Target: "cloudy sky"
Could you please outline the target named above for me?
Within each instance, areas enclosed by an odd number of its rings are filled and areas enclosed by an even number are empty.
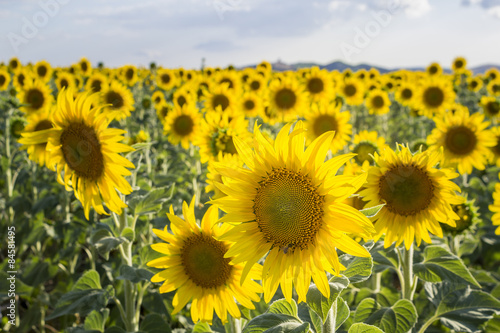
[[[500,64],[500,0],[249,0],[0,0],[0,61],[6,61],[16,55],[23,62],[45,59],[58,66],[70,65],[85,56],[94,64],[100,61],[112,67],[128,64],[147,65],[152,61],[167,67],[199,68],[204,57],[208,66],[247,65],[266,60],[273,62],[280,60],[287,63],[312,62],[323,64],[338,60],[353,64],[366,63],[390,68],[423,66],[435,60],[448,67],[454,57],[465,56],[471,66],[486,64]]]

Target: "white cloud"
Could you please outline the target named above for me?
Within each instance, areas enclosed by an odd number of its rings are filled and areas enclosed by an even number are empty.
[[[473,5],[478,5],[485,9],[488,14],[494,17],[499,18],[500,18],[500,0],[462,0],[462,4],[466,6]]]
[[[350,12],[349,14],[354,15],[358,12],[363,12],[368,9],[375,10],[387,10],[392,13],[402,11],[409,17],[419,17],[430,11],[431,7],[428,0],[362,0],[354,2],[353,1],[337,0],[331,0],[328,7],[332,11],[337,11]],[[478,0],[471,0],[476,1]]]

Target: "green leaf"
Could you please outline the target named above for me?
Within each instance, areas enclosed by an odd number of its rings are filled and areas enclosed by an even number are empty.
[[[161,187],[152,190],[144,195],[138,195],[130,199],[128,203],[129,207],[134,211],[134,215],[143,215],[155,212],[160,210],[162,204],[166,201],[170,200],[172,196],[173,192],[173,187]],[[172,193],[168,194],[169,190]]]
[[[385,205],[386,204],[381,204],[376,206],[360,210],[360,212],[366,216],[367,218],[371,218],[375,216]]]
[[[133,267],[126,265],[122,265],[120,268],[120,276],[116,278],[119,280],[129,280],[134,283],[138,283],[142,281],[150,281],[152,276],[154,275],[153,273],[145,269],[142,269]]]
[[[268,310],[269,313],[280,314],[284,314],[298,318],[298,310],[297,305],[293,299],[291,304],[285,299],[281,299],[272,303]]]
[[[161,315],[152,313],[145,316],[140,325],[140,331],[148,333],[167,333],[171,332],[170,326],[168,324]],[[202,331],[198,331],[194,330],[194,332],[204,332]],[[205,332],[212,332],[209,330]]]
[[[371,276],[373,264],[373,261],[371,257],[366,258],[364,257],[357,257],[346,254],[339,257],[339,261],[346,267],[346,270],[341,272],[345,277],[349,278],[350,283],[354,283],[361,282],[367,280]]]
[[[307,321],[306,323],[299,324],[297,325],[293,323],[285,323],[271,328],[267,330],[266,329],[266,333],[281,333],[285,332],[290,333],[309,333],[310,331],[310,325]]]
[[[133,242],[135,238],[135,233],[133,229],[129,227],[127,227],[123,229],[120,235],[121,237],[125,239],[129,242]]]
[[[84,329],[87,330],[95,330],[100,332],[104,332],[105,327],[105,323],[109,315],[109,308],[108,310],[107,308],[102,311],[98,312],[99,311],[93,310],[86,318],[84,324]]]
[[[382,330],[374,326],[362,323],[356,323],[352,325],[349,330],[348,333],[385,333]]]
[[[107,260],[109,259],[109,252],[113,250],[123,243],[127,239],[120,237],[112,237],[111,232],[105,229],[97,229],[91,237],[90,242],[94,246],[98,253],[102,256]]]
[[[319,290],[316,285],[311,285],[308,291],[306,301],[310,308],[321,317],[323,323],[325,322],[329,311],[335,301],[340,294],[349,284],[349,279],[345,277],[335,278],[334,282],[329,282],[330,292],[330,297],[326,298]]]
[[[343,323],[348,319],[350,315],[350,311],[349,307],[347,303],[342,297],[338,297],[337,300],[337,307],[336,326],[336,330],[338,330]]]
[[[82,316],[85,316],[94,310],[100,311],[105,308],[108,302],[114,295],[114,288],[109,284],[105,289],[82,289],[74,290],[63,295],[58,301],[54,310],[46,319],[49,320],[65,315],[78,313]]]
[[[201,333],[208,332],[213,332],[209,324],[204,322],[198,322],[193,328],[193,332],[197,332]]]
[[[102,289],[102,287],[100,281],[100,277],[98,272],[94,270],[90,270],[86,272],[78,279],[72,290],[77,290],[98,289]]]
[[[475,332],[480,331],[482,325],[493,317],[494,314],[500,314],[500,301],[488,294],[482,291],[474,290],[468,285],[467,286],[448,283],[440,283],[438,284],[426,283],[424,287],[427,296],[436,306],[435,314],[431,318],[427,320],[425,325],[429,325],[439,319],[444,326],[459,332]]]
[[[375,273],[382,272],[388,269],[399,270],[399,258],[397,252],[393,246],[386,249],[383,246],[383,242],[377,242],[370,252],[371,252],[374,264],[373,268]]]
[[[376,326],[387,332],[402,333],[408,332],[415,324],[417,320],[417,314],[416,309],[411,301],[407,300],[399,300],[391,307],[381,307],[374,299],[365,299],[359,304],[355,314],[354,322],[362,322]]]
[[[440,282],[444,281],[471,284],[480,287],[479,283],[474,278],[470,272],[458,257],[442,247],[433,245],[425,248],[424,253],[424,261],[421,263],[414,264],[414,273],[423,280],[429,282]]]

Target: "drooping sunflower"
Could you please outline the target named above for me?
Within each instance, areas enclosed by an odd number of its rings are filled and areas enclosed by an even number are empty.
[[[296,79],[288,77],[284,77],[280,80],[274,79],[269,86],[269,92],[268,101],[271,112],[275,112],[279,121],[284,122],[290,121],[300,116],[305,104],[307,100],[307,95],[303,90]]]
[[[415,101],[416,108],[419,109],[422,114],[430,118],[435,114],[439,114],[445,111],[455,100],[455,94],[450,83],[443,79],[428,79],[423,82],[420,88]]]
[[[308,92],[309,96],[312,101],[319,101],[332,98],[333,83],[328,71],[324,70],[320,70],[316,65],[306,74],[304,82],[305,86],[305,90]]]
[[[378,89],[370,91],[366,99],[366,105],[370,114],[380,115],[388,113],[390,109],[391,102],[389,98],[387,93]]]
[[[236,108],[236,102],[234,93],[230,90],[227,83],[217,85],[215,84],[209,88],[211,89],[206,91],[203,99],[204,111],[207,112],[214,111],[218,108],[220,108],[222,112]]]
[[[240,318],[241,314],[236,302],[249,309],[254,309],[253,301],[257,302],[261,299],[257,294],[262,292],[262,286],[253,280],[259,280],[263,268],[259,265],[255,265],[247,275],[245,280],[241,280],[243,274],[244,264],[230,264],[231,258],[226,256],[231,242],[218,240],[219,236],[231,229],[226,225],[220,226],[218,222],[218,208],[214,206],[209,207],[201,221],[201,227],[197,224],[195,216],[193,199],[190,205],[183,203],[183,218],[176,216],[171,205],[168,216],[172,233],[168,232],[167,225],[164,230],[153,229],[154,233],[162,240],[167,242],[150,245],[154,250],[165,255],[146,264],[163,270],[151,278],[151,282],[163,282],[159,289],[160,293],[167,293],[177,290],[172,303],[174,307],[172,314],[176,314],[191,300],[191,315],[193,322],[203,321],[212,324],[214,310],[223,323],[227,323],[227,315],[228,311],[233,318]]]
[[[157,71],[156,76],[156,82],[159,88],[165,91],[168,91],[177,86],[178,82],[178,80],[176,76],[175,71],[169,69],[163,68],[162,68]]]
[[[26,105],[20,107],[20,110],[28,114],[41,111],[48,108],[52,105],[53,101],[53,97],[49,86],[40,80],[26,79],[23,89],[18,93],[18,98],[21,103]]]
[[[106,105],[104,109],[106,113],[110,119],[114,119],[121,120],[131,115],[131,111],[135,110],[133,96],[131,91],[127,87],[115,80],[113,80],[110,85],[102,88],[101,99],[101,103]]]
[[[330,131],[315,140],[304,150],[305,133],[300,120],[290,133],[292,124],[284,125],[273,144],[264,138],[256,124],[254,131],[254,150],[239,138],[235,139],[236,148],[246,167],[235,169],[219,164],[217,168],[224,180],[224,184],[216,184],[227,196],[212,201],[228,214],[218,221],[235,224],[234,228],[222,235],[220,239],[234,242],[226,255],[235,264],[245,263],[243,278],[256,262],[266,255],[262,275],[265,302],[269,302],[280,285],[286,299],[291,302],[293,285],[297,291],[299,302],[304,301],[312,278],[321,293],[327,297],[331,294],[325,270],[337,276],[345,268],[339,261],[336,248],[355,256],[368,257],[370,253],[345,233],[369,237],[375,230],[364,214],[341,202],[356,191],[365,180],[365,175],[354,177],[335,175],[337,171],[353,154],[342,155],[324,162],[334,134]]]
[[[433,62],[435,63],[431,63],[426,69],[427,74],[430,76],[434,76],[438,77],[441,76],[442,72],[443,72],[442,68],[439,63]]]
[[[52,69],[51,64],[46,61],[41,61],[37,62],[34,67],[34,72],[36,77],[45,82],[48,82],[51,78],[53,70]]]
[[[371,156],[376,153],[380,154],[388,145],[386,144],[385,140],[381,135],[380,137],[376,131],[369,132],[365,130],[358,133],[354,136],[353,143],[351,147],[351,152],[355,153],[354,161],[360,166],[365,165],[373,164],[374,160]]]
[[[9,86],[11,79],[10,73],[5,69],[0,67],[0,91],[6,91]]]
[[[234,142],[235,136],[245,141],[250,140],[250,134],[248,130],[248,122],[243,115],[239,115],[230,118],[227,113],[222,113],[219,106],[216,111],[206,113],[204,121],[202,121],[200,133],[195,138],[193,143],[200,148],[200,158],[202,163],[217,159],[221,152],[223,156],[229,155],[231,157],[238,158],[238,154]]]
[[[441,159],[440,152],[420,152],[413,155],[407,147],[402,147],[396,152],[389,148],[385,149],[380,156],[376,153],[374,157],[377,165],[370,168],[365,188],[360,193],[364,200],[368,202],[367,207],[385,204],[374,218],[376,232],[375,241],[385,234],[384,247],[388,247],[395,242],[398,247],[403,241],[407,250],[415,241],[418,247],[423,239],[427,243],[431,243],[429,232],[439,237],[443,237],[442,230],[439,223],[444,223],[453,226],[459,218],[452,208],[450,204],[461,204],[464,199],[455,192],[460,192],[460,188],[450,180],[458,176],[452,169],[438,169],[434,167]]]
[[[480,106],[482,107],[484,114],[490,118],[500,117],[500,102],[497,98],[490,96],[482,96],[480,102]]]
[[[494,146],[496,143],[494,136],[489,130],[486,130],[490,123],[484,120],[484,115],[480,113],[469,114],[468,109],[454,114],[448,112],[441,117],[435,117],[436,126],[428,137],[429,150],[434,151],[439,151],[442,146],[444,151],[442,164],[447,167],[457,167],[460,174],[471,174],[473,167],[479,170],[484,170],[486,163],[486,158],[490,152],[489,148]]]
[[[169,112],[165,119],[164,126],[164,132],[168,137],[169,142],[175,145],[180,144],[184,149],[188,149],[190,144],[196,135],[199,135],[199,125],[201,120],[201,116],[195,104],[185,104],[181,107],[176,105],[171,112]]]
[[[113,128],[108,128],[109,121],[104,113],[100,112],[99,108],[91,108],[92,99],[87,93],[79,94],[75,101],[73,91],[62,91],[57,97],[57,107],[53,114],[52,119],[53,128],[43,131],[24,133],[21,143],[28,145],[47,143],[46,149],[49,153],[46,163],[47,167],[57,169],[57,179],[68,191],[74,190],[75,196],[82,204],[87,220],[92,206],[98,214],[107,214],[103,204],[111,211],[120,214],[127,205],[121,199],[116,190],[126,195],[132,192],[132,188],[124,177],[130,175],[130,171],[125,168],[136,168],[130,161],[118,154],[135,150],[129,146],[119,142],[123,139],[124,130]]]
[[[54,108],[47,108],[39,112],[36,112],[27,117],[27,124],[24,128],[23,133],[30,133],[42,131],[54,128],[53,127],[51,117],[51,112]],[[27,144],[22,146],[21,149],[27,149],[28,154],[30,159],[38,164],[43,167],[48,159],[49,153],[46,149],[47,142],[42,143],[34,144]],[[19,139],[20,143],[23,143],[25,139]]]
[[[108,85],[108,77],[104,74],[100,72],[93,72],[95,73],[91,74],[87,81],[84,89],[90,93],[94,93],[101,92],[103,88],[104,87]]]
[[[359,80],[350,78],[346,78],[340,85],[340,95],[344,97],[345,101],[348,105],[359,105],[363,103],[364,91],[363,83]]]
[[[458,57],[454,59],[452,64],[452,68],[455,73],[463,73],[466,69],[467,62],[465,58],[461,57]]]
[[[304,113],[305,122],[304,124],[307,130],[307,140],[306,144],[309,144],[317,138],[329,131],[334,131],[334,136],[331,143],[330,149],[333,154],[344,148],[345,145],[350,141],[350,137],[352,133],[352,126],[349,122],[350,118],[350,114],[348,111],[340,112],[341,107],[342,106],[324,102],[319,104],[314,104]]]

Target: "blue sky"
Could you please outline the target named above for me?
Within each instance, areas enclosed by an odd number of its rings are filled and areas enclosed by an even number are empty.
[[[465,56],[471,66],[486,64],[500,64],[500,0],[270,0],[49,0],[0,0],[0,61],[6,61],[16,55],[23,62],[45,59],[58,66],[67,66],[85,56],[95,65],[99,60],[112,67],[128,64],[148,65],[152,60],[166,67],[199,68],[203,57],[207,66],[247,65],[266,60],[274,62],[279,59],[286,63],[303,62],[315,62],[323,64],[338,60],[353,64],[364,63],[392,68],[399,67],[425,66],[435,60],[447,67],[455,56]]]

